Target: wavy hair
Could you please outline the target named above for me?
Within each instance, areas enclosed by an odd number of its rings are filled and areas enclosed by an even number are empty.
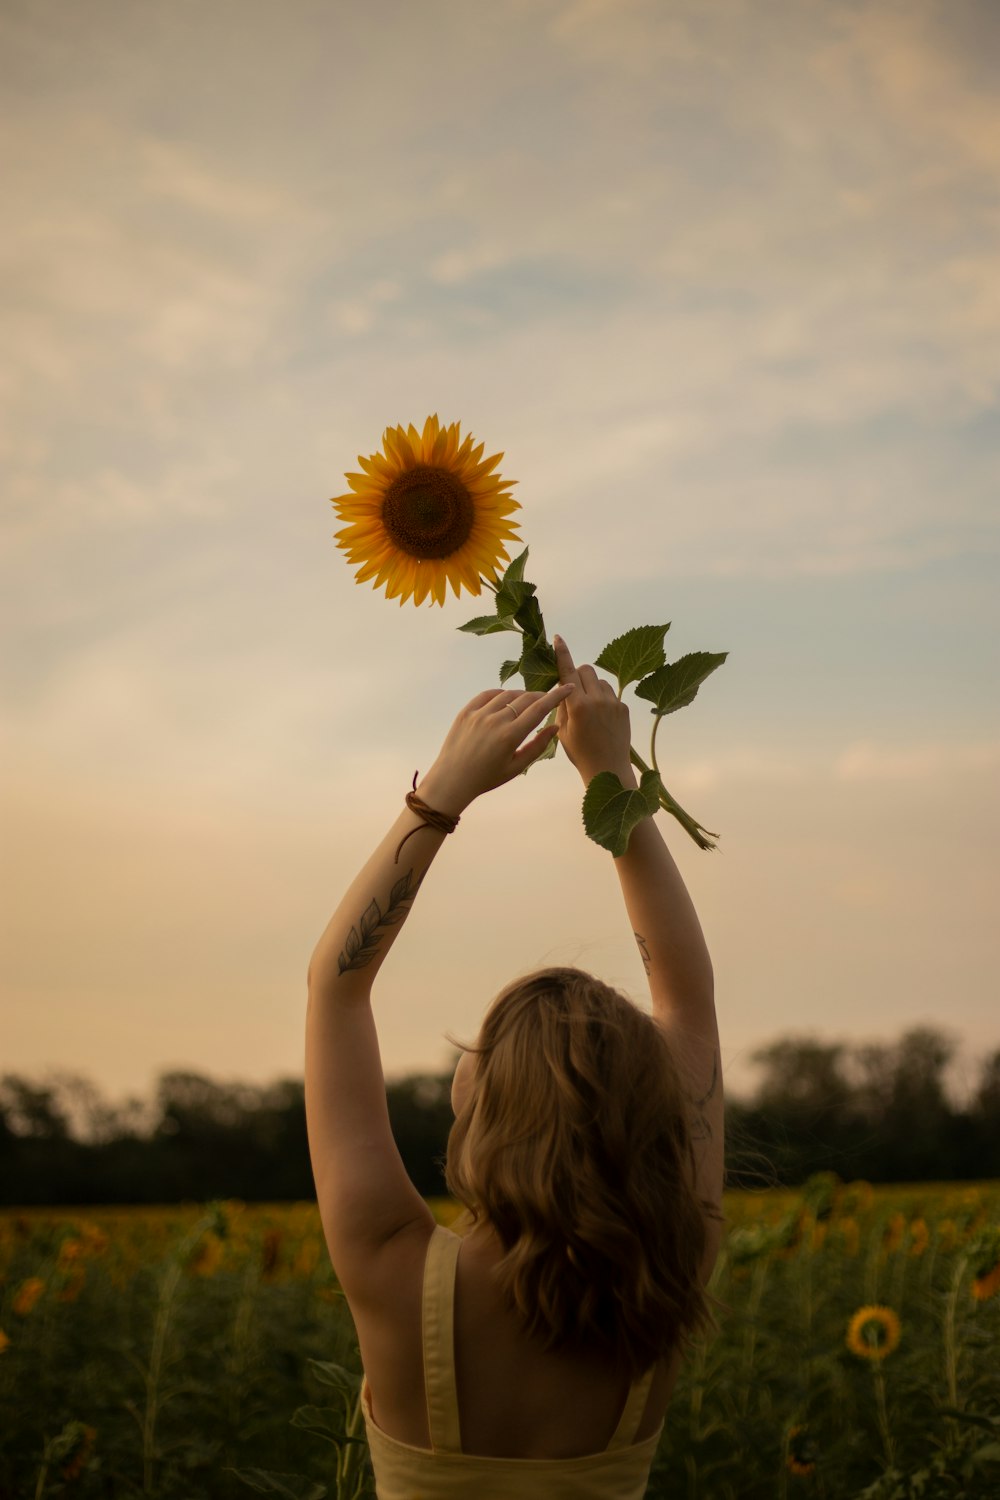
[[[466,1227],[484,1220],[495,1229],[505,1253],[495,1270],[503,1301],[544,1349],[600,1352],[629,1368],[633,1379],[713,1320],[700,1274],[707,1234],[705,1215],[714,1211],[695,1196],[693,1156],[686,1101],[668,1039],[662,1029],[627,997],[578,967],[547,967],[512,981],[498,994],[484,1017],[476,1045],[448,1039],[477,1058],[474,1083],[459,1109],[448,1136],[445,1176],[449,1192],[466,1208]]]

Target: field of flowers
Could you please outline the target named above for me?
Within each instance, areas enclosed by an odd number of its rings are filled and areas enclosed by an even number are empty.
[[[174,1208],[0,1211],[0,1500],[62,1495],[233,1500],[256,1492],[308,1500],[353,1500],[373,1493],[358,1403],[360,1363],[350,1318],[333,1276],[314,1204],[259,1206],[228,1201]],[[875,1189],[823,1174],[800,1191],[728,1195],[729,1233],[712,1282],[720,1327],[693,1350],[676,1391],[647,1494],[686,1500],[759,1500],[1000,1496],[1000,1184]],[[455,1216],[452,1203],[431,1204],[442,1223]]]

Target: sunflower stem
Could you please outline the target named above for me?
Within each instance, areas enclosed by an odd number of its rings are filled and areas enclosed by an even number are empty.
[[[685,811],[664,786],[661,777],[660,781],[661,791],[659,795],[659,805],[676,819],[701,849],[710,850],[715,848],[718,835],[705,829],[689,814]],[[643,773],[650,769],[634,749],[630,746],[630,762]],[[654,763],[653,769],[659,772]]]
[[[892,1468],[894,1460],[894,1448],[891,1430],[889,1425],[886,1402],[884,1373],[880,1362],[875,1362],[873,1366],[873,1375],[876,1389],[879,1425],[886,1457],[887,1467]]]
[[[949,1404],[954,1409],[958,1409],[958,1384],[957,1375],[958,1353],[956,1339],[956,1313],[959,1289],[968,1263],[968,1255],[960,1255],[955,1264],[950,1287],[946,1295],[943,1324],[943,1338],[945,1358],[945,1371],[947,1380]],[[951,1421],[953,1432],[958,1425]]]

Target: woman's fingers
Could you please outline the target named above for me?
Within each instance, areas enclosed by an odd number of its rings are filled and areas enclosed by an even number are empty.
[[[560,682],[579,681],[579,676],[576,669],[569,649],[562,637],[554,634],[553,641],[553,646]]]
[[[481,705],[484,711],[501,722],[506,718],[512,726],[515,716],[522,721],[522,727],[539,723],[552,709],[572,696],[575,684],[560,683],[545,692],[535,690],[520,692],[509,690],[493,691],[490,699]],[[514,717],[508,712],[514,708]]]
[[[554,635],[553,644],[560,681],[564,682],[568,681],[575,682],[584,694],[592,692],[603,681],[598,676],[594,667],[588,664],[576,669],[569,649],[561,636]]]

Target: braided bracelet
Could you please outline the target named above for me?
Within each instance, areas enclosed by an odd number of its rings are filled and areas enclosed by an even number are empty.
[[[452,816],[430,808],[416,793],[415,789],[419,772],[415,770],[411,792],[407,794],[405,799],[408,807],[423,818],[423,826],[431,826],[446,834],[453,832],[460,821],[460,816]],[[400,850],[409,837],[421,830],[414,828],[400,843],[393,863],[398,863]]]

